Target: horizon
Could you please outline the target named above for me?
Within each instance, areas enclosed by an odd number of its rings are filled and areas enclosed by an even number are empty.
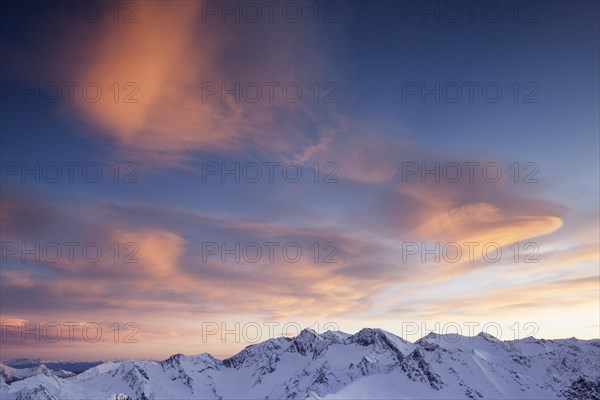
[[[49,363],[72,362],[121,362],[130,360],[139,361],[155,361],[157,362],[164,361],[176,355],[183,355],[187,357],[192,357],[207,354],[220,361],[233,357],[245,349],[249,347],[269,341],[284,338],[293,339],[301,334],[297,335],[291,336],[280,336],[266,339],[260,342],[245,344],[242,349],[232,354],[225,356],[219,356],[206,352],[190,354],[180,353],[174,353],[165,358],[156,358],[134,359],[121,358],[101,359],[44,359],[23,357],[4,359],[0,359],[0,363],[7,365],[6,363],[18,361],[26,361],[43,364]],[[441,342],[445,337],[454,339],[448,341],[452,343],[456,342],[455,338],[459,337],[469,339],[487,335],[491,336],[495,339],[506,342],[521,341],[529,339],[559,341],[569,340],[586,341],[600,340],[600,338],[581,339],[576,337],[560,338],[546,338],[531,336],[513,339],[499,339],[492,335],[483,331],[481,331],[471,336],[454,333],[441,334],[434,332],[430,332],[423,336],[413,341],[407,341],[410,343],[415,343],[422,339],[433,336],[438,337]],[[394,335],[405,340],[405,339],[391,332],[378,328],[365,327],[358,331],[351,333],[327,330],[323,332],[317,332],[310,328],[305,328],[301,331],[310,331],[320,336],[328,332],[335,333],[341,333],[352,336],[365,329],[378,330]]]
[[[507,342],[531,339],[541,340],[567,340],[574,339],[580,341],[600,340],[600,338],[581,339],[576,337],[560,338],[544,338],[531,336],[515,339],[499,339],[488,333],[482,331],[472,336],[461,335],[456,333],[451,333],[441,334],[434,332],[430,332],[416,340],[408,342],[414,343],[424,338],[434,335],[440,337],[451,337],[456,338],[457,336],[464,338],[473,339],[483,334],[492,336],[496,339]],[[8,362],[21,361],[26,361],[39,362],[40,364],[66,362],[119,362],[130,360],[126,358],[116,359],[64,359],[58,360],[20,357],[0,360],[0,363],[4,364]],[[204,354],[208,354],[220,361],[230,358],[238,354],[243,350],[251,346],[263,343],[270,340],[274,340],[284,338],[293,339],[301,334],[295,336],[280,336],[266,339],[260,342],[247,344],[241,350],[227,356],[219,356],[206,352],[190,354],[180,353],[175,353],[165,358],[159,359],[155,358],[151,359],[138,359],[145,361],[164,361],[174,356],[181,354],[188,357],[198,356]],[[311,331],[321,335],[328,332],[334,333],[339,332],[352,336],[360,332],[349,333],[345,332],[328,330],[320,333],[315,331],[310,328],[305,328],[301,331]],[[369,329],[378,330],[395,335],[394,332],[390,332],[383,329],[366,327],[362,329]],[[400,335],[399,338],[403,339]]]
[[[37,358],[46,360],[165,359],[174,354],[209,354],[226,359],[253,342],[297,333],[304,328],[353,332],[372,325],[413,342],[433,331],[465,335],[482,330],[503,341],[527,337],[600,339],[600,3],[591,1],[471,2],[403,1],[273,1],[91,1],[85,4],[3,1],[0,8],[0,359]]]

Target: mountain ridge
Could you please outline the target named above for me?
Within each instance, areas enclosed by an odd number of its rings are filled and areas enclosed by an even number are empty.
[[[468,336],[430,334],[412,343],[384,330],[376,328],[364,328],[355,334],[327,331],[320,334],[310,329],[304,329],[296,337],[279,337],[248,346],[233,356],[220,360],[207,353],[196,355],[175,354],[162,361],[145,361],[131,360],[103,363],[75,376],[63,377],[52,374],[39,374],[12,381],[0,377],[1,399],[35,400],[40,399],[112,399],[118,396],[122,399],[283,399],[394,398],[560,398],[577,400],[600,399],[600,339],[581,340],[573,338],[548,340],[531,338],[503,341],[488,334]]]

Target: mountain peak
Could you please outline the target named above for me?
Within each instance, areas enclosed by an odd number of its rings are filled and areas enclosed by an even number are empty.
[[[372,344],[376,337],[380,336],[384,333],[381,329],[375,328],[367,328],[369,327],[361,329],[361,330],[352,336],[358,341],[362,343],[368,344]]]
[[[352,336],[352,335],[339,331],[333,331],[329,330],[319,335],[324,339],[335,343],[342,342]]]
[[[476,337],[480,337],[488,341],[493,342],[500,342],[500,340],[494,336],[488,333],[481,331],[483,332],[478,333]]]
[[[317,332],[310,328],[304,328],[298,335],[297,337],[307,338],[311,339],[315,339],[316,338],[321,339],[321,337]]]

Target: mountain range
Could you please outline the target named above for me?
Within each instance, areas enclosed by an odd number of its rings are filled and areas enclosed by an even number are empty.
[[[105,362],[77,374],[52,370],[42,364],[36,368],[18,369],[0,363],[0,398],[4,400],[71,399],[116,399],[120,400],[173,399],[476,399],[551,399],[600,400],[600,339],[585,340],[571,339],[546,340],[530,337],[518,340],[502,341],[486,333],[470,336],[430,334],[413,343],[381,329],[365,328],[352,335],[337,331],[328,331],[321,334],[307,328],[294,337],[280,337],[249,346],[230,358],[219,360],[207,353],[189,356],[176,354],[163,361],[135,361]]]

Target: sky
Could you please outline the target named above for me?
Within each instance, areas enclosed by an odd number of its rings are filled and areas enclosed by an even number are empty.
[[[500,338],[600,338],[599,175],[599,4],[594,1],[471,2],[399,1],[339,2],[149,1],[133,2],[3,2],[0,47],[1,265],[0,269],[1,359],[32,357],[51,360],[144,358],[161,360],[175,353],[231,356],[249,344],[280,336],[295,336],[301,328],[355,332],[364,327],[379,327],[413,341],[432,331],[472,336],[483,331]]]

